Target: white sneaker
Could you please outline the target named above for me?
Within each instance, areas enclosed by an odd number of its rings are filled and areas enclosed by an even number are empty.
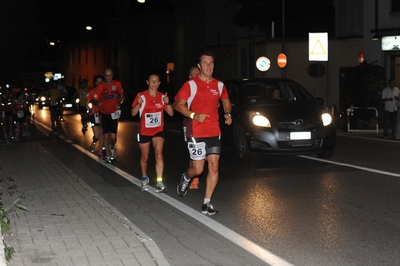
[[[144,191],[148,191],[148,188],[149,178],[144,178],[143,180],[142,178],[141,185],[141,190]]]
[[[116,149],[115,148],[110,150],[111,156],[111,160],[117,159],[116,158]]]
[[[104,159],[106,163],[111,163],[112,161],[111,157],[109,156],[105,156]]]
[[[163,192],[167,192],[167,187],[162,183],[164,182],[161,181],[157,182],[156,190],[155,192],[159,193]]]

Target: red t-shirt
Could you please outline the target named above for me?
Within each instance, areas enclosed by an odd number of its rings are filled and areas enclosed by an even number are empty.
[[[148,90],[147,90],[137,94],[132,104],[132,108],[138,104],[138,97],[140,96],[143,101],[139,108],[140,124],[138,131],[139,135],[149,136],[153,136],[157,133],[163,131],[164,125],[164,114],[163,110],[167,110],[167,107],[163,100],[165,95],[157,91],[156,96],[151,96]]]
[[[120,82],[113,79],[110,85],[106,84],[106,82],[101,82],[96,89],[99,96],[99,100],[103,103],[102,104],[99,108],[99,111],[103,114],[110,114],[114,113],[117,109],[116,110],[116,106],[119,102],[119,98],[123,95],[123,90],[122,86]]]
[[[95,88],[88,91],[86,98],[89,103],[92,99],[95,100],[99,100],[99,96],[96,88]],[[89,115],[99,114],[99,107],[97,105],[93,104],[92,105],[92,109],[89,113]]]
[[[187,126],[187,136],[196,138],[213,137],[221,135],[219,124],[219,117],[218,112],[219,100],[224,100],[228,98],[228,94],[226,88],[223,83],[214,78],[210,82],[206,82],[200,79],[200,77],[194,77],[193,79],[186,81],[176,95],[176,99],[180,98],[186,101],[188,105],[188,109],[196,113],[206,114],[210,116],[203,122],[199,122],[195,120],[189,120]]]

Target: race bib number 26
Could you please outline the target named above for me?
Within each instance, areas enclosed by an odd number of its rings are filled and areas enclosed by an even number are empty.
[[[205,142],[196,143],[190,142],[188,144],[188,149],[190,154],[190,158],[193,160],[201,160],[205,159],[206,154],[205,143]]]
[[[146,128],[152,128],[161,126],[161,112],[158,112],[154,113],[146,113],[145,116],[145,124]]]

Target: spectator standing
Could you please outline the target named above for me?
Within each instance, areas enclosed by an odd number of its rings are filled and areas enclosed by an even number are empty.
[[[165,95],[158,91],[158,89],[161,83],[160,76],[156,74],[150,74],[146,82],[148,86],[148,90],[138,93],[132,104],[131,115],[136,116],[139,112],[140,122],[138,130],[137,137],[141,154],[140,164],[142,173],[142,191],[147,191],[147,188],[149,181],[147,174],[148,163],[151,143],[154,149],[156,162],[155,167],[157,178],[156,192],[166,192],[166,187],[163,182],[163,178],[164,162],[163,157],[164,135],[164,109],[168,115],[172,116],[174,112],[166,92]]]
[[[80,84],[80,85],[78,89],[73,96],[74,99],[77,98],[79,99],[79,103],[78,107],[81,118],[82,127],[82,131],[84,134],[87,130],[88,117],[87,100],[86,98],[88,93],[91,89],[92,88],[88,86],[88,82],[87,79],[83,79]]]
[[[386,138],[388,137],[388,129],[390,122],[392,126],[391,129],[391,133],[394,139],[395,137],[396,126],[397,114],[397,109],[398,109],[397,105],[399,93],[399,88],[395,87],[396,83],[394,79],[389,79],[388,83],[388,87],[384,88],[382,92],[382,99],[384,102],[385,107],[384,116],[384,130],[383,137]]]
[[[214,55],[209,51],[205,51],[199,56],[197,65],[200,71],[199,76],[185,82],[177,94],[177,101],[174,108],[184,116],[190,118],[186,132],[190,157],[193,161],[192,165],[182,174],[180,183],[177,188],[178,195],[182,197],[186,195],[192,178],[200,175],[204,171],[205,161],[207,159],[208,167],[208,173],[206,179],[206,190],[201,210],[203,214],[213,215],[219,212],[211,205],[211,198],[216,188],[219,177],[219,161],[221,150],[221,142],[218,110],[219,102],[221,99],[224,110],[225,123],[229,125],[232,123],[231,112],[231,103],[226,88],[223,83],[213,78],[214,62]]]
[[[103,76],[99,75],[97,75],[94,79],[94,87],[87,93],[86,102],[86,106],[89,111],[89,120],[91,127],[93,131],[93,140],[91,145],[89,149],[93,153],[97,142],[99,147],[98,156],[103,157],[102,149],[103,147],[103,143],[102,130],[101,126],[100,119],[99,107],[91,102],[93,100],[98,101],[100,96],[96,93],[98,85],[102,83],[104,80]]]
[[[104,144],[106,151],[105,161],[111,164],[111,161],[116,159],[116,151],[115,146],[117,139],[117,135],[118,123],[121,113],[121,105],[125,99],[123,89],[121,83],[118,81],[113,79],[114,74],[111,68],[107,68],[104,72],[105,81],[99,84],[96,90],[99,96],[99,100],[97,103],[99,107],[99,111],[101,114],[101,122],[103,133],[103,138]]]

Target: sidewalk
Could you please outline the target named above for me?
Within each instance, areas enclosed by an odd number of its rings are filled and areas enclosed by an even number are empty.
[[[0,146],[0,164],[2,178],[13,178],[18,191],[10,199],[6,191],[7,185],[2,181],[3,201],[5,207],[23,192],[25,198],[21,202],[29,211],[18,210],[18,217],[14,212],[10,216],[10,231],[5,233],[6,244],[14,248],[15,252],[9,266],[46,265],[108,265],[112,266],[121,265],[169,265],[154,241],[111,206],[61,162],[55,158],[42,147],[39,142],[30,141]],[[0,255],[0,265],[6,265],[5,258]]]

